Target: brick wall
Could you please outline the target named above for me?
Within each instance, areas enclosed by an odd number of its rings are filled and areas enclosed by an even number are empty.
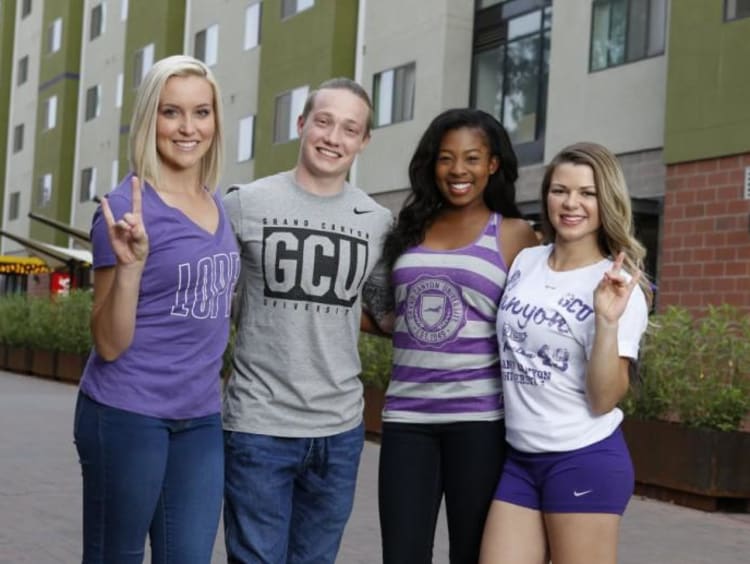
[[[711,304],[730,303],[750,312],[750,200],[743,200],[744,171],[750,164],[750,153],[742,155],[668,165],[664,206],[662,240],[660,250],[659,288],[658,305],[660,311],[669,305],[682,305],[698,313]]]

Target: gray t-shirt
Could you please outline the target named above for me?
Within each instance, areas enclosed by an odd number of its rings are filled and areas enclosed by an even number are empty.
[[[360,290],[380,259],[383,241],[392,221],[390,212],[360,190],[348,184],[336,196],[320,197],[305,191],[295,181],[293,172],[288,171],[231,189],[223,201],[241,249],[241,272],[237,290],[237,332],[233,370],[224,395],[224,427],[228,430],[288,437],[311,437],[328,436],[352,429],[360,423],[362,415],[362,388],[358,377],[361,368],[357,347],[361,310]],[[382,262],[376,271],[382,272]]]

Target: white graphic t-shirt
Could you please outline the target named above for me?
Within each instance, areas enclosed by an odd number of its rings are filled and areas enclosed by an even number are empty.
[[[574,450],[600,441],[610,435],[622,421],[623,415],[619,407],[599,416],[592,414],[585,393],[586,370],[594,339],[593,292],[605,272],[611,269],[613,260],[605,259],[585,267],[569,271],[554,272],[547,265],[553,245],[525,249],[515,258],[498,313],[497,324],[505,405],[507,441],[517,450],[525,452],[557,452]],[[648,313],[644,293],[637,285],[619,322],[618,339],[619,356],[637,359],[640,339],[646,327]]]

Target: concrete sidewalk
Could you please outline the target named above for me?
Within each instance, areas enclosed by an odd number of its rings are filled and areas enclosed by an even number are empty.
[[[72,564],[80,561],[80,472],[72,439],[72,420],[76,389],[68,385],[0,371],[0,564]],[[750,515],[710,514],[636,497],[631,503],[623,520],[620,555],[620,564],[734,564],[750,562]],[[354,512],[346,530],[338,564],[376,564],[380,562],[379,532],[377,509],[377,461],[380,447],[368,442],[363,455]],[[441,519],[436,540],[434,563],[448,564],[445,522]],[[226,562],[220,533],[214,555],[214,563]]]

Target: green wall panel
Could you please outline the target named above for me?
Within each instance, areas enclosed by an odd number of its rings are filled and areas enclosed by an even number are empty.
[[[67,223],[70,219],[73,173],[75,154],[77,113],[83,9],[83,0],[59,0],[54,2],[45,2],[42,20],[42,54],[40,58],[40,80],[37,105],[37,124],[35,140],[34,167],[32,185],[31,210]],[[32,220],[29,234],[33,238],[61,245],[67,245],[68,238],[65,234]],[[58,17],[63,18],[61,49],[54,53],[49,53],[47,47],[51,24]],[[38,206],[38,193],[39,179],[48,172],[53,175],[51,200],[43,207]],[[56,127],[50,130],[44,130],[45,102],[52,95],[57,95]]]
[[[357,0],[317,0],[312,8],[285,19],[281,19],[281,0],[266,0],[263,4],[261,28],[261,49],[258,91],[258,115],[256,127],[255,177],[261,177],[291,168],[296,162],[298,151],[298,141],[277,144],[273,142],[275,100],[279,94],[297,87],[308,85],[311,90],[326,79],[339,76],[354,77],[357,19]]]
[[[3,227],[5,215],[4,211],[5,191],[5,181],[7,169],[7,159],[6,161],[8,139],[12,137],[13,126],[9,122],[10,98],[12,85],[14,32],[15,26],[15,0],[0,2],[0,227]]]
[[[121,117],[119,152],[120,178],[129,170],[129,149],[128,145],[129,129],[136,91],[134,86],[135,53],[150,43],[154,43],[154,62],[167,56],[183,53],[186,1],[182,0],[130,0],[126,35],[123,103]]]
[[[750,36],[750,18],[724,22],[723,2],[719,0],[680,0],[671,2],[670,31],[668,51],[667,94],[664,161],[674,163],[740,153],[750,151]]]

